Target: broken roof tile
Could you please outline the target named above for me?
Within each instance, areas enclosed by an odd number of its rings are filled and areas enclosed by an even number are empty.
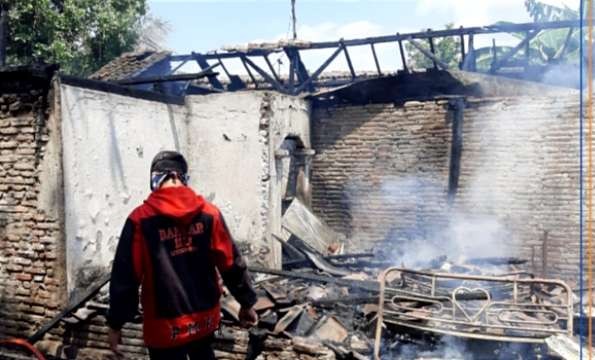
[[[89,78],[94,80],[115,81],[133,77],[164,59],[171,54],[170,52],[164,51],[157,52],[155,51],[143,51],[141,52],[133,52],[125,53],[108,63],[92,74]]]

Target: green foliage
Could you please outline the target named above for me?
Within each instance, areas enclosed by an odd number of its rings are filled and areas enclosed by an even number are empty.
[[[435,52],[438,58],[448,65],[451,68],[457,68],[460,60],[460,42],[459,38],[451,37],[444,38],[436,39],[434,41]],[[420,69],[433,67],[433,62],[415,47],[406,41],[405,45],[408,56],[407,60],[410,67]],[[430,46],[428,42],[422,42],[418,40],[417,43],[425,49],[430,50]],[[452,29],[454,25],[451,23],[446,25],[446,29]]]
[[[578,29],[574,29],[570,34],[568,29],[552,29],[543,31],[534,38],[531,42],[531,52],[533,63],[552,63],[560,61],[562,56],[569,60],[578,60],[580,42]],[[525,0],[525,6],[527,11],[535,22],[539,22],[569,20],[579,20],[579,10],[572,10],[566,6],[560,7],[545,4],[535,0]]]
[[[7,60],[9,64],[26,64],[39,61],[60,64],[63,72],[82,76],[87,75],[124,52],[132,50],[140,32],[140,17],[146,13],[145,0],[0,0],[8,2],[9,8]]]
[[[525,7],[527,11],[532,18],[534,22],[546,22],[551,21],[572,20],[576,20],[579,18],[579,14],[577,10],[573,10],[566,6],[560,7],[549,5],[536,0],[525,0]]]
[[[550,29],[542,31],[530,41],[529,55],[530,61],[529,65],[538,65],[551,64],[563,61],[578,61],[580,40],[578,28],[569,33],[569,29]],[[569,20],[575,20],[579,18],[579,10],[572,10],[566,6],[560,7],[549,5],[536,0],[525,0],[525,7],[534,22],[543,22]],[[460,42],[458,37],[450,37],[436,40],[436,52],[438,57],[452,68],[456,68],[460,60]],[[481,71],[489,71],[495,50],[497,57],[502,57],[513,48],[506,46],[497,46],[494,50],[491,46],[475,49],[475,54],[477,69]],[[432,61],[410,44],[406,44],[408,55],[408,61],[413,68],[429,68],[433,66]],[[525,52],[522,48],[511,60],[525,58]],[[520,40],[525,39],[526,33],[512,33]],[[454,24],[447,24],[446,28],[451,29]],[[424,48],[429,49],[428,43],[423,43]],[[505,22],[499,22],[495,25],[508,24]]]

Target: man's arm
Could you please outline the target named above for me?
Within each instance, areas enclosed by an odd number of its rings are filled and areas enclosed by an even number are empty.
[[[220,213],[215,218],[213,226],[212,249],[214,251],[216,264],[223,279],[224,283],[236,300],[239,302],[243,309],[252,309],[256,301],[256,294],[252,287],[251,281],[246,264],[236,246],[226,225],[222,215]]]
[[[107,323],[111,329],[118,330],[127,322],[132,320],[138,311],[138,300],[139,280],[135,271],[135,263],[138,263],[138,259],[134,259],[133,248],[133,241],[135,234],[135,227],[133,222],[129,219],[127,219],[120,237],[112,267],[111,277],[109,291],[109,300],[110,304],[107,316]]]

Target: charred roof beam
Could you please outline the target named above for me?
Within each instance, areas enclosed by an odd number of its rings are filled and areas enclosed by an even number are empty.
[[[345,56],[352,79],[354,79],[357,77],[356,76],[352,62],[348,52],[347,47],[344,42],[342,38],[340,42],[340,47],[341,47],[345,55]]]
[[[441,68],[445,70],[449,70],[449,66],[436,56],[436,55],[429,51],[424,48],[414,40],[413,39],[409,39],[409,43],[412,45],[424,55],[434,62],[436,66]]]
[[[505,54],[504,54],[502,58],[497,60],[493,62],[490,69],[490,73],[494,73],[506,64],[513,56],[517,54],[519,50],[527,46],[534,37],[539,34],[541,30],[535,30],[532,32],[527,34],[527,36],[518,44],[515,47]],[[494,46],[495,48],[495,43]],[[495,54],[494,57],[495,59]]]
[[[380,67],[378,58],[376,52],[375,47],[373,43],[370,44],[370,45],[374,60],[377,71],[379,76],[382,76],[382,72]]]
[[[582,26],[578,20],[567,20],[561,21],[538,23],[504,24],[475,27],[426,31],[410,33],[371,37],[358,39],[323,42],[317,42],[301,44],[289,45],[282,48],[264,48],[248,49],[245,51],[236,50],[217,54],[213,53],[201,54],[207,60],[211,60],[219,57],[223,59],[237,58],[242,55],[249,56],[264,56],[290,49],[303,50],[314,49],[337,48],[342,43],[346,46],[354,46],[393,42],[397,42],[400,40],[438,38],[465,35],[482,34],[524,32],[529,31],[554,29],[569,28],[573,27],[576,28]],[[171,61],[193,60],[195,56],[191,55],[171,55]]]
[[[170,55],[169,62],[197,61],[204,70],[208,65],[207,61],[217,61],[222,64],[223,59],[236,59],[241,61],[247,74],[256,88],[267,86],[282,92],[293,94],[304,92],[315,92],[319,85],[327,86],[335,80],[316,81],[336,56],[336,54],[331,55],[323,65],[312,74],[308,70],[301,59],[302,51],[322,49],[331,49],[336,52],[343,51],[351,79],[346,80],[346,83],[352,83],[358,79],[348,48],[355,46],[370,46],[376,70],[374,76],[383,76],[376,48],[376,44],[393,43],[398,46],[402,71],[409,72],[408,60],[402,41],[408,41],[427,58],[431,60],[435,68],[448,69],[452,67],[441,59],[434,40],[449,37],[457,37],[460,41],[460,62],[458,67],[467,71],[479,71],[476,64],[477,52],[473,45],[475,35],[502,33],[527,33],[526,37],[517,46],[503,54],[493,52],[492,63],[488,68],[480,71],[503,74],[499,69],[503,67],[524,67],[526,72],[530,60],[528,48],[530,41],[542,31],[550,29],[569,29],[565,44],[555,56],[556,61],[563,58],[574,30],[580,27],[581,22],[573,20],[538,23],[501,24],[479,27],[459,28],[439,30],[430,30],[410,33],[346,40],[319,42],[296,42],[269,44],[233,49],[221,53],[213,52],[204,54]],[[285,79],[281,79],[281,74],[275,71],[268,55],[285,53],[289,60],[289,76]],[[246,84],[236,75],[231,75],[226,72],[231,81],[226,90],[232,91],[246,88]],[[209,76],[209,81],[214,89],[223,89],[223,86],[216,76]],[[257,66],[254,62],[254,57],[262,57],[267,65]],[[519,60],[514,56],[524,49],[525,57]],[[249,57],[252,63],[246,62]],[[255,70],[259,75],[254,74]]]
[[[331,55],[309,78],[296,89],[296,93],[300,93],[302,91],[308,86],[315,80],[318,78],[318,77],[328,66],[343,50],[340,46]]]
[[[245,55],[243,55],[239,57],[245,69],[252,81],[255,87],[255,88],[259,88],[258,83],[252,72],[248,66],[247,61],[246,62],[247,58]]]
[[[134,85],[152,83],[168,82],[183,81],[189,81],[198,79],[206,77],[213,77],[219,74],[211,71],[220,64],[214,64],[209,66],[202,71],[198,73],[184,74],[180,74],[160,76],[151,76],[128,79],[119,80],[114,82],[120,85]]]
[[[206,58],[202,54],[196,53],[192,53],[194,59],[202,70],[203,70],[203,72],[211,66],[208,63]],[[217,74],[213,75],[214,74],[211,74],[207,75],[209,83],[214,89],[223,90],[224,90],[224,88],[222,84],[217,78]]]
[[[243,61],[252,68],[263,78],[270,84],[272,85],[274,89],[280,92],[287,93],[288,91],[286,87],[285,87],[272,76],[270,75],[251,60],[247,57],[243,57]]]

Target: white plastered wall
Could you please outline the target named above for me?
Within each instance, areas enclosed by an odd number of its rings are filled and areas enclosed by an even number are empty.
[[[257,262],[271,266],[280,266],[280,246],[269,234],[280,230],[280,200],[281,196],[276,179],[274,152],[286,136],[299,137],[309,148],[309,108],[305,100],[269,92],[242,92],[187,97],[184,105],[175,105],[135,98],[62,84],[61,97],[67,260],[68,289],[85,285],[87,281],[107,269],[112,260],[120,231],[128,214],[149,195],[149,168],[152,157],[160,150],[175,149],[184,153],[190,165],[191,186],[218,206],[225,217],[230,230],[251,262]]]

